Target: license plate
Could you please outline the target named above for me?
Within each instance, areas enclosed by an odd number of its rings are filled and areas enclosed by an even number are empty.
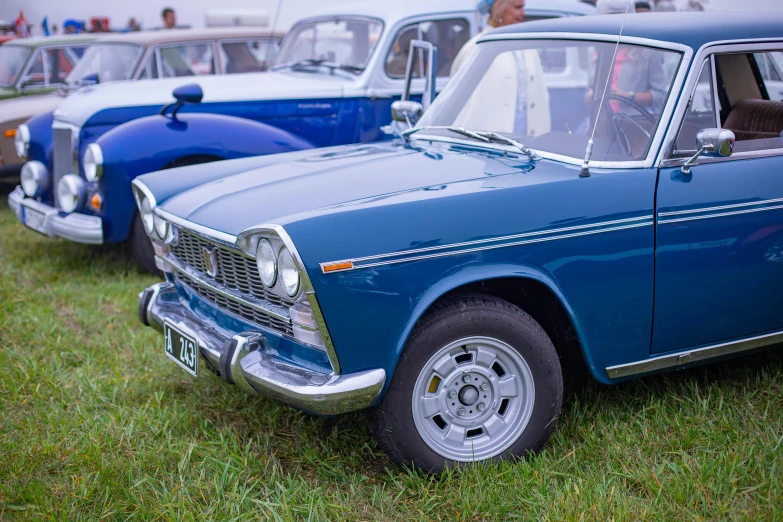
[[[22,209],[23,221],[26,226],[42,233],[46,233],[44,224],[45,220],[45,214],[43,213],[23,206]]]
[[[199,358],[198,345],[194,338],[184,333],[168,322],[164,322],[164,332],[165,352],[168,357],[189,373],[198,377]]]

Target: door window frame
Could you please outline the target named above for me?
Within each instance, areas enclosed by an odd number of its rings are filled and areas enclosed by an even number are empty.
[[[701,73],[701,67],[693,64],[703,64],[705,60],[710,59],[712,68],[712,87],[717,86],[717,73],[715,65],[715,56],[721,54],[751,53],[783,51],[783,38],[769,39],[741,40],[710,43],[700,48],[691,64],[691,68],[682,93],[694,93]],[[659,168],[680,167],[690,158],[669,158],[675,146],[676,140],[690,105],[689,98],[682,96],[674,113],[662,146],[655,163]],[[712,158],[701,156],[696,165],[756,158],[779,156],[783,154],[783,140],[779,148],[738,152],[724,158]],[[720,122],[720,105],[716,88],[712,88],[714,109],[716,113],[716,121]]]
[[[158,75],[154,78],[149,76],[144,79],[164,79],[160,52],[162,49],[201,45],[208,45],[212,47],[212,65],[215,72],[208,75],[194,75],[197,76],[215,76],[220,74],[220,65],[216,40],[191,40],[187,41],[171,42],[163,44],[155,44],[153,48],[148,52],[146,59],[142,60],[144,65],[140,67],[134,77],[134,79],[138,79],[145,70],[151,70],[150,63],[154,56],[156,64],[155,73]]]

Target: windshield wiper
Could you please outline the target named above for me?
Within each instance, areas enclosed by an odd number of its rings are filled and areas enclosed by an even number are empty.
[[[542,159],[534,151],[525,145],[513,139],[492,131],[479,131],[475,133],[489,140],[504,143],[512,146],[518,149],[523,153],[527,155],[530,160],[535,161]]]
[[[324,59],[306,59],[295,62],[273,66],[270,70],[275,71],[288,68],[291,69],[303,69],[309,67],[326,67],[332,70],[337,69],[359,74],[364,71],[364,67],[342,64],[335,62],[328,61]]]
[[[451,126],[425,126],[423,127],[418,127],[405,130],[400,135],[408,142],[411,135],[423,130],[445,130],[478,140],[489,144],[492,140],[480,134],[461,127]]]
[[[408,129],[400,134],[408,142],[411,135],[423,130],[446,130],[487,143],[498,142],[513,146],[526,155],[530,160],[535,161],[541,159],[534,151],[525,145],[513,139],[492,131],[472,131],[462,127],[450,126],[426,126]]]

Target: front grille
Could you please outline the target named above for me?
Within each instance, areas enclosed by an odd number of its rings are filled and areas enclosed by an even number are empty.
[[[197,272],[199,278],[214,281],[217,286],[235,295],[261,301],[273,306],[286,309],[294,305],[294,300],[283,298],[268,291],[260,280],[255,260],[233,250],[210,241],[183,229],[178,229],[177,240],[170,250],[178,262]],[[293,336],[293,332],[290,319],[284,320],[223,295],[202,284],[195,278],[180,272],[177,277],[202,298],[253,323]],[[218,270],[214,278],[208,275],[203,251],[206,246],[214,249],[217,255]]]
[[[72,130],[68,128],[53,128],[53,151],[52,155],[53,163],[53,187],[56,188],[60,180],[67,174],[71,174],[73,169],[72,152]],[[55,206],[60,207],[59,202],[57,202],[55,197]]]
[[[179,273],[177,277],[203,299],[207,300],[223,310],[230,312],[255,324],[266,327],[293,337],[293,330],[290,320],[284,321],[280,319],[253,308],[242,303],[226,297],[214,291],[186,274]]]

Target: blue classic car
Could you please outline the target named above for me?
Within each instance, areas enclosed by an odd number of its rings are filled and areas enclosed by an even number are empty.
[[[144,175],[134,181],[135,197],[167,280],[141,293],[140,320],[165,335],[164,353],[191,374],[213,373],[247,391],[268,395],[315,414],[330,415],[373,406],[374,435],[394,461],[436,472],[459,463],[516,457],[541,450],[552,432],[561,408],[565,382],[574,382],[586,371],[605,385],[656,371],[676,369],[783,342],[783,105],[771,97],[758,66],[767,54],[783,51],[783,16],[771,14],[656,13],[626,16],[612,15],[544,21],[491,31],[416,126],[405,132],[405,140],[244,159]],[[578,52],[588,80],[573,123],[527,132],[531,121],[516,94],[485,96],[497,78],[549,51]],[[704,82],[711,88],[710,111],[691,103]],[[542,80],[551,106],[565,95]],[[397,117],[415,112],[414,108],[397,103]]]
[[[12,206],[26,209],[27,225],[46,234],[92,244],[121,242],[129,239],[134,257],[147,269],[154,269],[153,253],[133,203],[130,182],[140,174],[183,165],[359,142],[373,142],[386,138],[380,128],[389,122],[390,105],[403,90],[409,42],[415,38],[427,40],[438,47],[437,91],[445,85],[456,53],[479,28],[473,0],[441,1],[365,2],[338,7],[301,21],[293,26],[283,43],[273,71],[262,76],[246,75],[242,79],[219,77],[199,79],[196,95],[174,115],[160,108],[172,103],[171,91],[190,82],[187,78],[99,86],[71,96],[55,112],[53,169],[46,168],[45,149],[35,138],[50,131],[46,117],[30,120],[30,161],[26,167],[29,189],[14,193]],[[531,19],[587,14],[595,9],[575,0],[529,0],[528,14]],[[421,94],[425,80],[416,77],[413,90]]]

